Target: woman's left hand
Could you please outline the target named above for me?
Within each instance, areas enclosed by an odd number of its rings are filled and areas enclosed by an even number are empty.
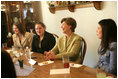
[[[47,55],[46,53],[46,56],[43,57],[47,60],[54,59],[56,58],[56,56],[53,52],[49,51]]]

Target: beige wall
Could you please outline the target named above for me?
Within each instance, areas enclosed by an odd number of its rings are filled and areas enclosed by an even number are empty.
[[[63,35],[62,31],[60,27],[61,25],[60,20],[64,17],[74,17],[72,18],[76,19],[77,23],[76,33],[83,37],[83,39],[84,37],[87,43],[87,50],[84,62],[84,66],[85,65],[92,67],[96,64],[98,59],[97,50],[99,46],[100,42],[101,41],[97,38],[96,34],[96,31],[98,23],[101,19],[107,18],[111,18],[115,20],[116,22],[117,18],[117,2],[109,1],[106,2],[106,1],[101,4],[103,5],[102,8],[104,9],[100,10],[97,10],[93,7],[85,8],[81,8],[75,9],[75,12],[69,12],[68,10],[64,10],[56,11],[56,13],[54,14],[50,13],[48,7],[47,3],[45,1],[41,1],[41,4],[42,20],[45,24],[47,27],[47,31],[54,33],[55,33],[60,36]]]

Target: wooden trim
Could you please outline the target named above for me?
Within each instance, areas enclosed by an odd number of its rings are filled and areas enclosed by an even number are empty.
[[[54,14],[56,10],[67,10],[67,8],[70,12],[74,12],[74,9],[81,8],[94,7],[96,8],[94,9],[101,10],[101,1],[94,1],[92,2],[86,3],[76,4],[70,5],[58,6],[54,7],[54,6],[49,7],[49,11]]]

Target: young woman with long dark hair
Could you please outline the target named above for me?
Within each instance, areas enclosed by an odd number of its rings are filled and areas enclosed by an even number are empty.
[[[98,25],[97,34],[98,38],[101,39],[101,43],[99,48],[98,53],[100,56],[99,60],[96,66],[97,67],[104,70],[109,73],[117,75],[117,26],[115,22],[111,19],[104,19],[100,21],[99,21]]]

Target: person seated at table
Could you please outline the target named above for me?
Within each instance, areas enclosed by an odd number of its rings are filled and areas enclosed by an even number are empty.
[[[99,60],[96,66],[96,67],[104,70],[109,73],[117,75],[117,26],[115,22],[111,19],[104,19],[100,21],[99,21],[98,25],[97,34],[98,38],[101,39],[100,47],[99,48],[98,53],[100,56]]]
[[[61,21],[62,24],[61,27],[63,31],[63,32],[65,35],[59,38],[56,44],[52,50],[48,52],[45,52],[46,56],[44,57],[47,59],[62,59],[63,54],[64,55],[68,55],[71,61],[78,63],[81,63],[81,58],[79,54],[79,53],[81,46],[82,37],[81,37],[78,35],[74,33],[77,23],[76,23],[75,19],[74,19],[70,17],[66,17],[68,18],[63,18]]]
[[[21,23],[17,23],[13,24],[13,32],[16,34],[13,34],[12,39],[13,37],[13,42],[15,47],[19,47],[23,49],[24,49],[28,46],[30,48],[31,48],[32,40],[32,34],[28,32],[26,32],[24,28],[23,28]]]
[[[14,65],[10,56],[8,52],[7,52],[2,49],[1,52],[1,78],[16,78],[16,73]]]
[[[6,22],[7,22],[7,18],[4,17],[6,17],[6,13],[3,11],[1,11],[1,20],[2,18],[1,23],[1,47],[2,45],[3,44],[7,42],[8,29],[8,26]]]
[[[36,35],[33,36],[32,47],[32,51],[35,52],[44,54],[45,51],[47,51],[51,50],[54,46],[56,42],[55,37],[50,33],[46,31],[45,32],[46,26],[45,27],[44,23],[40,22],[36,24],[35,23],[35,27]]]

